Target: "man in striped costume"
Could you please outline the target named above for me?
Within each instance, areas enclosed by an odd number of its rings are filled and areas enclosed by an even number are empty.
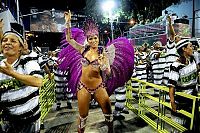
[[[45,73],[46,75],[47,73],[50,80],[52,76],[47,63],[48,63],[48,58],[45,54],[41,53],[41,49],[39,47],[35,47],[31,48],[34,50],[29,50],[28,48],[28,44],[25,39],[24,48],[25,46],[23,53],[23,57],[27,59],[25,60],[32,61],[30,60],[35,61],[39,64],[39,65],[41,69],[41,73],[42,73],[44,77]]]
[[[163,84],[167,86],[168,82],[169,72],[169,66],[178,59],[179,56],[176,50],[175,46],[178,41],[180,41],[181,38],[177,35],[175,33],[174,29],[172,25],[171,18],[169,15],[167,18],[168,19],[169,29],[169,38],[167,44],[167,52],[165,57],[166,61],[166,64],[163,77]]]
[[[151,52],[149,56],[149,59],[150,57],[153,73],[152,72],[153,76],[153,83],[158,85],[162,85],[162,81],[164,72],[165,64],[165,56],[163,56],[163,52],[160,49],[162,45],[163,44],[159,41],[155,41],[153,47],[154,45],[154,50],[152,51]],[[156,95],[160,94],[159,93],[159,92],[156,88],[154,91],[155,96]]]
[[[133,80],[131,80],[131,85],[133,89],[138,89],[139,87],[139,83],[137,81]],[[135,70],[136,63],[134,63],[134,67],[133,65],[134,68],[133,71],[132,78],[137,78],[136,69]],[[132,96],[137,99],[138,99],[138,93],[134,91],[132,91]],[[136,58],[134,58],[134,62],[136,62]],[[136,52],[135,53],[136,55]]]
[[[196,96],[197,96],[197,75],[198,77],[197,68],[197,63],[193,55],[193,47],[191,42],[187,39],[182,39],[184,40],[179,41],[176,46],[177,52],[178,53],[180,57],[175,62],[170,65],[169,84],[168,83],[169,88],[170,104],[171,102],[172,112],[172,117],[174,120],[188,129],[190,128],[190,126],[191,120],[186,116],[176,112],[178,110],[182,109],[187,111],[191,113],[192,109],[193,101],[190,99],[177,95],[175,95],[175,92],[182,92]],[[200,132],[198,131],[199,125],[199,121],[198,123],[199,117],[198,100],[196,100],[196,104],[195,115],[194,121],[193,132]]]
[[[73,94],[72,94],[70,89],[68,87],[68,81],[69,75],[69,71],[67,70],[64,72],[60,70],[58,66],[59,64],[58,58],[57,56],[60,50],[58,50],[58,49],[54,51],[55,55],[54,53],[54,58],[52,58],[53,64],[54,79],[56,83],[55,89],[56,97],[56,110],[60,110],[61,108],[61,101],[66,99],[67,97],[67,107],[68,109],[72,109],[72,104],[71,106],[72,102]]]
[[[56,95],[56,110],[60,110],[61,108],[61,101],[67,98],[67,107],[68,109],[72,109],[72,104],[71,106],[73,96],[70,89],[68,87],[68,81],[69,71],[63,72],[57,68],[54,72],[54,79],[56,83],[56,87],[55,91]]]
[[[125,118],[121,113],[129,114],[127,113],[129,113],[127,109],[125,108],[126,94],[125,96],[126,92],[126,87],[124,86],[122,87],[118,87],[120,88],[115,89],[115,100],[116,98],[115,107],[115,111],[114,109],[113,114],[114,120],[124,120]]]
[[[142,46],[138,46],[138,51],[135,58],[136,58],[136,63],[137,61],[135,68],[136,68],[137,78],[141,80],[147,81],[147,69],[146,71],[147,67],[147,64],[146,59],[147,55],[145,51],[144,53],[144,47]]]

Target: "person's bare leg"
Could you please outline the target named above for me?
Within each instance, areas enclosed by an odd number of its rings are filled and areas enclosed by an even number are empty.
[[[78,129],[78,133],[84,133],[85,125],[86,127],[86,122],[89,110],[89,105],[91,97],[91,94],[85,89],[83,88],[77,92],[78,105],[79,111]]]
[[[100,88],[96,90],[95,95],[95,100],[97,101],[100,106],[105,117],[105,121],[108,127],[108,133],[113,133],[113,118],[111,104],[110,99],[105,88]]]

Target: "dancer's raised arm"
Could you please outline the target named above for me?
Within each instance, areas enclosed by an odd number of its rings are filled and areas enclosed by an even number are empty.
[[[172,24],[172,21],[170,16],[167,16],[167,18],[169,25],[169,30],[170,36],[169,34],[170,40],[170,41],[174,41],[175,39],[176,34],[174,30],[174,28]]]
[[[69,11],[64,13],[66,26],[66,41],[73,47],[81,53],[81,52],[84,47],[85,46],[83,46],[74,40],[71,35],[71,14],[70,9]]]

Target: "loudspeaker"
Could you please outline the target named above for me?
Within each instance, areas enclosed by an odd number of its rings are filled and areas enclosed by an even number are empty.
[[[23,30],[23,26],[17,23],[10,23],[11,27],[11,30],[15,30],[16,31],[22,35],[24,34]]]

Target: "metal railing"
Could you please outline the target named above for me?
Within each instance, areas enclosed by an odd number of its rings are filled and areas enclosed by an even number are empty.
[[[170,118],[166,116],[166,107],[170,108],[171,110],[171,106],[170,103],[166,101],[166,95],[168,95],[169,89],[169,88],[165,86],[161,86],[143,81],[136,78],[132,78],[131,80],[133,80],[139,83],[139,88],[132,88],[131,83],[131,81],[128,82],[126,88],[127,88],[126,93],[126,104],[127,108],[131,110],[144,120],[147,123],[159,132],[163,133],[167,133],[170,132],[166,130],[165,127],[165,123],[169,124],[172,127],[180,131],[181,132],[183,132],[187,130],[185,127],[177,123]],[[188,112],[184,110],[177,110],[177,112],[182,114],[190,118],[191,120],[190,126],[190,130],[191,130],[193,126],[195,107],[195,103],[197,99],[198,101],[200,97],[198,97],[181,92],[176,92],[175,94],[192,100],[193,102],[192,108],[192,112]],[[151,88],[155,89],[155,88],[159,90],[159,97],[155,97],[148,93],[146,86],[150,86]],[[146,99],[152,100],[158,104],[158,111],[146,104]],[[133,99],[132,93],[135,92],[137,93],[139,98],[138,103],[138,108],[134,107],[133,102],[132,102],[134,98]],[[153,120],[149,117],[146,114],[147,111],[151,113],[157,117],[157,122]]]

